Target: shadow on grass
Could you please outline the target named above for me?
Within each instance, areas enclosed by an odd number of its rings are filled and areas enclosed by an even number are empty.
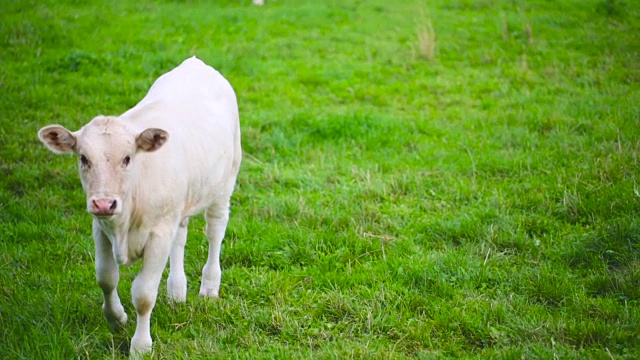
[[[605,227],[597,230],[574,243],[565,256],[570,267],[580,270],[591,269],[601,269],[589,272],[588,286],[587,291],[598,296],[613,296],[621,300],[640,300],[640,291],[638,287],[640,280],[640,269],[638,265],[640,258],[640,224],[636,221],[615,221]]]
[[[103,342],[102,347],[109,350],[109,352],[114,355],[118,355],[122,357],[128,357],[129,355],[130,340],[128,335],[125,330],[120,330],[122,331],[113,332],[111,338]]]
[[[610,271],[615,271],[626,267],[631,263],[640,259],[640,224],[636,221],[616,221],[603,228],[597,230],[574,243],[567,257],[570,266],[578,268],[592,267],[600,263],[604,263]]]

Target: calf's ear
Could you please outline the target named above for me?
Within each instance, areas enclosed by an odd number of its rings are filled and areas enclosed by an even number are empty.
[[[49,149],[55,153],[62,154],[73,153],[77,141],[74,134],[60,125],[49,125],[39,130],[38,135],[41,142]]]
[[[154,128],[150,128],[145,130],[138,135],[136,139],[136,144],[139,149],[145,151],[151,152],[156,150],[163,146],[163,145],[168,139],[168,134],[165,130]]]

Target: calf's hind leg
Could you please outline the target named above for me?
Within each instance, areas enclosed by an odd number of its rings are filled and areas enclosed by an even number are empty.
[[[202,296],[216,298],[218,297],[221,280],[220,254],[221,246],[229,218],[229,200],[220,204],[215,204],[208,208],[205,214],[207,223],[206,232],[209,243],[208,258],[202,272],[202,281],[199,294]]]

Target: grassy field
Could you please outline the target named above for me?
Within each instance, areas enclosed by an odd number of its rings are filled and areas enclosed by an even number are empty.
[[[126,358],[134,322],[119,333],[112,333],[100,309],[102,293],[95,282],[90,222],[73,157],[54,156],[40,145],[35,134],[40,127],[55,122],[75,130],[98,114],[120,114],[140,100],[155,78],[194,54],[221,71],[235,87],[239,100],[245,153],[222,255],[223,281],[218,302],[198,298],[200,270],[207,257],[202,217],[192,220],[186,258],[189,292],[187,304],[171,305],[164,295],[165,283],[152,317],[153,358],[394,359],[415,358],[640,359],[640,45],[640,4],[630,0],[539,1],[509,0],[447,1],[267,0],[266,7],[253,7],[248,0],[204,1],[39,1],[3,0],[0,4],[0,353],[1,359]],[[122,269],[121,297],[131,320],[130,284],[140,265]]]

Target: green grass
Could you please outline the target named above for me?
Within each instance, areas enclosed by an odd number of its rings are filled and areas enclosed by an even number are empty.
[[[89,221],[73,158],[52,155],[40,145],[35,134],[41,126],[56,122],[75,130],[98,114],[120,114],[140,100],[154,79],[194,54],[220,70],[233,83],[239,98],[245,156],[232,206],[232,215],[222,253],[223,281],[218,302],[197,297],[200,271],[207,256],[202,217],[192,220],[185,265],[190,284],[187,304],[172,305],[162,295],[152,315],[153,358],[341,358],[556,358],[633,359],[640,357],[640,98],[640,6],[634,1],[611,0],[563,1],[484,0],[480,1],[323,1],[267,0],[266,7],[252,7],[249,1],[7,1],[0,2],[0,359],[120,358],[127,356],[133,321],[120,333],[112,333],[100,310],[101,292],[95,282]],[[122,269],[121,297],[131,319],[130,284],[139,266]]]

